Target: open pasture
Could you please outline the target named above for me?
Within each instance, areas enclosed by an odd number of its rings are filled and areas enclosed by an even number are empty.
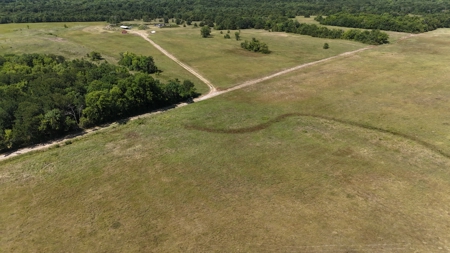
[[[77,30],[82,27],[100,25],[102,24],[97,22],[95,23],[55,23],[5,24],[0,25],[0,54],[6,54],[13,53],[17,54],[28,53],[50,53],[62,55],[68,58],[80,58],[86,55],[90,49],[84,46],[71,41],[60,36],[73,30]],[[68,28],[63,27],[66,24]]]
[[[447,113],[450,109],[449,99],[450,89],[447,82],[450,78],[450,74],[445,63],[450,60],[449,54],[450,48],[445,43],[446,39],[450,37],[449,30],[441,29],[392,44],[365,51],[355,55],[338,59],[294,73],[263,83],[247,88],[251,91],[246,93],[246,97],[237,96],[239,101],[255,99],[261,103],[269,107],[279,106],[285,109],[285,113],[292,112],[308,113],[338,118],[385,129],[405,134],[429,141],[439,149],[450,153],[450,136],[448,132],[450,123],[450,119]],[[256,94],[261,94],[255,98]]]
[[[230,31],[231,39],[224,39],[227,29],[221,32],[213,29],[210,38],[201,38],[200,33],[200,28],[196,28],[188,27],[158,29],[155,34],[150,35],[151,39],[182,61],[193,67],[220,89],[228,88],[249,80],[269,75],[287,68],[336,55],[341,53],[358,49],[368,45],[350,41],[314,38],[301,35],[250,29],[240,31],[241,40],[235,41],[235,30]],[[253,37],[267,44],[272,53],[266,55],[247,51],[240,47],[240,43],[246,40],[250,41]],[[323,48],[324,43],[328,43],[330,47],[327,51]]]
[[[6,252],[82,252],[86,251],[97,252],[446,252],[450,250],[450,169],[449,101],[450,93],[448,63],[450,59],[450,29],[441,29],[436,31],[334,60],[184,107],[119,125],[50,150],[32,153],[0,162],[0,248]],[[177,38],[183,33],[170,30],[159,38]],[[167,42],[153,38],[167,49],[176,48]],[[188,63],[179,50],[170,51]],[[203,42],[199,39],[196,43],[199,48]]]

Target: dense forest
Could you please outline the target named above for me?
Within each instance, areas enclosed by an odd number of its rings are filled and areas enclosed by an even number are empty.
[[[198,95],[195,91],[194,84],[188,80],[181,82],[177,80],[172,80],[165,84],[151,77],[148,73],[149,62],[154,63],[152,58],[125,53],[123,58],[125,63],[130,59],[138,65],[141,61],[145,73],[138,72],[132,75],[126,67],[113,65],[105,62],[97,63],[82,59],[67,61],[62,56],[37,54],[9,55],[0,56],[0,151],[32,144],[55,138],[71,131],[122,118],[147,112],[154,109],[174,104],[189,99]]]
[[[316,17],[316,20],[325,25],[329,25],[349,27],[371,29],[377,29],[395,31],[401,32],[418,33],[434,30],[443,27],[450,27],[450,15],[436,15],[416,16],[412,15],[398,16],[386,13],[381,15],[362,13],[355,14],[347,13],[337,13],[324,18],[321,16]]]
[[[432,30],[439,27],[449,27],[450,23],[447,12],[450,8],[450,0],[435,1],[409,0],[326,0],[319,1],[301,0],[257,0],[234,0],[220,1],[198,0],[155,0],[151,1],[143,0],[94,0],[90,1],[72,0],[2,0],[0,4],[0,23],[41,22],[52,22],[126,20],[142,19],[147,20],[162,18],[167,21],[172,18],[189,22],[194,20],[220,24],[222,19],[228,19],[236,24],[236,28],[245,29],[239,23],[248,18],[259,18],[263,20],[273,16],[280,16],[292,18],[298,15],[312,15],[333,16],[322,20],[327,24],[337,24],[363,28],[418,32]],[[346,18],[340,22],[339,18]]]
[[[355,29],[352,29],[345,31],[341,29],[332,29],[322,26],[311,24],[300,23],[296,20],[290,19],[286,17],[278,16],[275,17],[271,16],[262,23],[261,18],[248,18],[238,25],[244,29],[250,28],[261,29],[265,29],[271,31],[293,33],[308,35],[314,37],[334,39],[342,39],[358,41],[367,44],[372,44],[376,45],[388,43],[389,35],[377,29],[370,31],[363,31]],[[226,19],[215,25],[215,28],[219,30],[226,29],[236,29],[236,24],[227,22],[230,20]]]

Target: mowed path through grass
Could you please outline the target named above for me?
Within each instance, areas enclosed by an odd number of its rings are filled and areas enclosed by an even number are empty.
[[[350,121],[414,136],[434,145],[446,152],[450,152],[448,86],[449,74],[448,67],[450,30],[443,29],[396,43],[326,62],[188,106],[117,126],[58,148],[14,158],[0,163],[0,231],[8,231],[0,236],[0,247],[8,252],[44,251],[49,252],[73,251],[110,252],[347,252],[444,252],[450,250],[450,186],[450,160],[424,146],[398,135],[357,126],[344,122]],[[300,114],[273,121],[285,113],[324,115],[323,119]],[[232,131],[268,123],[255,131],[244,132]],[[199,128],[226,130],[231,133],[204,131]]]

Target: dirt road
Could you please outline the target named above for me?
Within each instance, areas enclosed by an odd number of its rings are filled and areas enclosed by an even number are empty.
[[[161,52],[168,57],[174,61],[182,67],[198,78],[208,86],[210,90],[208,94],[213,93],[217,90],[216,89],[212,84],[212,83],[197,72],[193,69],[187,65],[180,61],[174,56],[157,44],[148,37],[148,33],[146,31],[142,30],[137,30],[139,31],[128,31],[132,34],[137,34],[150,43]]]
[[[85,130],[81,132],[68,135],[58,139],[51,141],[43,143],[30,146],[16,151],[4,153],[5,154],[0,154],[0,161],[4,160],[23,154],[33,151],[42,150],[51,147],[51,146],[64,144],[68,141],[86,136],[95,132],[99,130],[103,130],[111,127],[119,123],[115,122],[114,123],[106,124]],[[188,105],[188,103],[182,103],[164,108],[157,109],[153,111],[143,114],[125,119],[122,121],[132,121],[140,118],[144,118],[153,115],[165,112],[165,111]]]
[[[352,55],[360,52],[375,47],[373,46],[369,46],[367,47],[352,51],[343,53],[338,55],[327,58],[320,60],[296,66],[279,72],[263,77],[245,82],[224,90],[210,93],[198,98],[194,101],[201,101],[226,93],[246,87],[252,85],[271,79],[291,72],[307,67],[315,65],[341,57],[346,56]]]

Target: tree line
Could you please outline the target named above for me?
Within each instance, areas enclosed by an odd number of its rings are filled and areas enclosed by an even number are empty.
[[[311,24],[301,23],[296,20],[281,16],[272,16],[266,19],[258,17],[256,18],[237,18],[237,22],[230,22],[233,20],[229,18],[216,20],[216,23],[213,22],[209,23],[202,22],[201,35],[205,38],[210,35],[210,27],[213,27],[217,30],[223,30],[244,29],[264,29],[269,31],[280,32],[295,33],[303,35],[308,35],[314,37],[334,39],[339,39],[352,40],[368,44],[376,45],[389,43],[389,35],[377,29],[373,29],[370,31],[363,31],[356,29],[352,29],[345,31],[337,28],[331,29],[324,26],[319,26],[315,24]],[[240,47],[252,51],[256,48],[259,48],[259,42],[251,41],[247,41]],[[240,32],[235,33],[236,40],[240,40]],[[224,35],[224,39],[231,39],[230,35],[228,33]],[[269,50],[262,49],[266,52],[269,52]],[[265,48],[268,45],[264,45]]]
[[[314,24],[301,23],[296,20],[293,20],[286,17],[279,16],[277,17],[271,17],[263,23],[259,24],[259,19],[247,19],[246,25],[244,28],[264,29],[277,32],[295,33],[314,37],[334,39],[341,39],[352,40],[364,43],[377,45],[382,44],[389,43],[389,35],[378,30],[364,31],[357,29],[350,29],[346,31],[339,29],[332,29]],[[223,24],[219,24],[220,28],[232,29]]]
[[[385,14],[389,15],[390,25],[371,24],[361,28],[394,30],[405,29],[420,31],[430,30],[439,27],[449,27],[449,16],[447,12],[450,8],[450,1],[446,0],[442,1],[402,0],[391,1],[387,0],[325,0],[321,1],[299,0],[277,0],[273,1],[263,0],[228,0],[224,1],[212,0],[156,0],[152,1],[142,0],[113,0],[109,1],[99,0],[86,1],[76,0],[5,0],[0,2],[0,23],[51,22],[96,21],[106,21],[117,22],[121,20],[127,20],[142,19],[146,21],[158,18],[164,19],[164,23],[172,18],[176,19],[178,24],[184,21],[188,24],[193,21],[203,21],[208,24],[214,23],[244,29],[246,20],[258,18],[262,21],[272,16],[281,16],[291,18],[301,15],[307,16],[314,15],[330,16],[334,14],[344,17],[343,13],[357,15],[361,13],[375,15],[364,17],[370,19],[381,18],[386,19]],[[419,15],[428,26],[423,30],[416,19],[409,14]],[[357,23],[346,17],[348,23],[353,25]],[[393,25],[391,21],[397,21]],[[259,21],[257,25],[263,24]],[[330,18],[328,22],[334,20]]]
[[[444,27],[450,27],[450,17],[447,15],[437,15],[415,16],[408,15],[400,16],[396,16],[388,13],[380,14],[356,13],[358,14],[344,13],[337,13],[332,15],[331,15],[324,18],[321,16],[316,17],[315,19],[324,25],[328,25],[349,27],[371,29],[377,29],[402,32],[415,33],[420,33],[429,31]]]
[[[315,37],[333,39],[339,39],[352,40],[368,44],[379,45],[389,43],[389,36],[388,34],[377,29],[374,29],[370,31],[364,31],[357,29],[350,29],[346,31],[337,28],[331,29],[324,26],[319,26],[315,24],[311,24],[301,23],[296,20],[281,16],[272,16],[267,19],[257,18],[241,18],[239,29],[264,29],[269,31],[293,33]],[[203,37],[208,37],[210,33],[210,26],[215,28],[217,30],[228,30],[236,29],[236,23],[230,22],[229,17],[220,23],[202,24],[201,33]],[[241,47],[248,50],[253,51],[260,48],[259,41],[247,41],[241,45]],[[261,49],[265,52],[270,52],[268,49],[266,50],[267,45],[263,43],[263,47]],[[236,40],[240,40],[240,32],[235,33]],[[231,39],[230,35],[228,33],[224,35],[224,39]]]
[[[69,132],[130,116],[147,112],[154,109],[178,103],[199,95],[195,90],[193,82],[186,80],[182,82],[176,79],[163,83],[144,72],[130,73],[128,68],[107,63],[96,63],[83,59],[67,61],[64,57],[55,55],[33,54],[15,55],[11,54],[0,56],[0,151],[41,142],[61,136]],[[124,55],[129,56],[134,54],[126,53]]]

